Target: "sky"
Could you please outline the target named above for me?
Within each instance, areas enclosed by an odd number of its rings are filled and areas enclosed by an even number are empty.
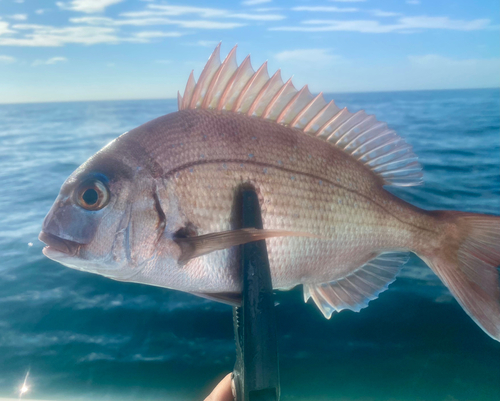
[[[129,99],[174,98],[179,89],[182,94],[191,69],[198,76],[217,43],[222,42],[221,52],[222,58],[238,43],[238,62],[250,53],[254,70],[267,60],[270,75],[281,67],[284,80],[293,75],[296,88],[308,83],[312,92],[357,92],[500,87],[500,2],[496,0],[248,0],[241,1],[149,0],[0,0],[0,103]]]

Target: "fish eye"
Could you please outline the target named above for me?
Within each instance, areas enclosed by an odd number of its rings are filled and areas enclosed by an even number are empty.
[[[76,203],[84,209],[94,211],[99,210],[106,206],[109,200],[109,191],[102,181],[96,179],[92,179],[84,182],[75,192],[75,197]]]

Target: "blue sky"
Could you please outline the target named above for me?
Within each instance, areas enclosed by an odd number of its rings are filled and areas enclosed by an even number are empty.
[[[179,89],[183,91],[189,73],[194,68],[196,78],[214,47],[221,40],[223,57],[237,43],[239,62],[250,52],[254,69],[268,59],[270,73],[281,67],[283,79],[293,75],[296,86],[309,84],[312,92],[346,92],[500,87],[500,2],[496,0],[289,0],[205,1],[117,0],[0,0],[0,103],[81,100],[136,99],[174,97]]]

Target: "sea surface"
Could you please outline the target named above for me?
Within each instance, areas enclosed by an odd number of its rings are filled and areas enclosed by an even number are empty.
[[[0,105],[0,398],[17,398],[26,373],[29,390],[22,399],[65,400],[202,400],[219,380],[234,367],[235,351],[231,307],[175,291],[138,284],[123,283],[66,268],[44,257],[37,237],[44,217],[67,176],[95,152],[122,133],[159,116],[176,110],[175,100],[118,101]],[[344,311],[326,320],[312,303],[304,304],[300,288],[277,294],[277,317],[281,371],[282,400],[347,400],[500,401],[500,344],[484,333],[466,314],[427,266],[413,256],[394,284],[359,313]],[[391,190],[417,207],[500,214],[500,90],[488,90],[432,91],[329,95],[338,105],[373,113],[411,143],[424,168],[424,186]]]

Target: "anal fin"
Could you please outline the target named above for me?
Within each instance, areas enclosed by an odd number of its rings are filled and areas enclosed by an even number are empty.
[[[342,278],[336,281],[318,284],[304,284],[304,298],[306,302],[311,297],[326,318],[329,319],[334,311],[340,311],[346,309],[354,311],[359,311],[367,306],[369,301],[376,299],[380,293],[386,290],[390,284],[394,281],[402,266],[408,259],[408,253],[383,253],[362,266],[349,275]]]

